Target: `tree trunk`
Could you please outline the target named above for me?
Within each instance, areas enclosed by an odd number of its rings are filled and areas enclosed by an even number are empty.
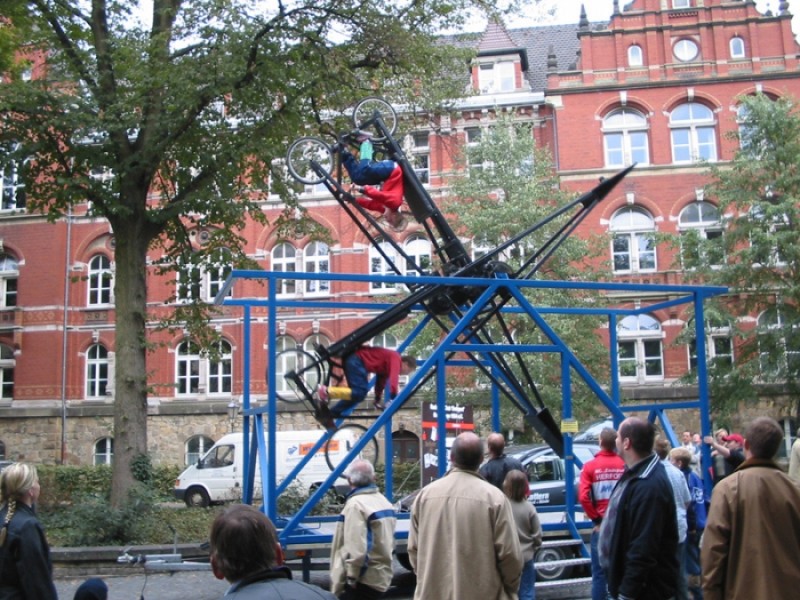
[[[130,216],[122,227],[114,227],[116,268],[115,277],[116,334],[114,418],[114,449],[112,477],[111,504],[116,507],[124,503],[132,486],[135,482],[131,469],[133,459],[147,453],[147,381],[146,358],[146,300],[147,296],[146,273],[146,259],[150,236],[144,233],[144,216],[139,214],[137,227],[137,217]]]

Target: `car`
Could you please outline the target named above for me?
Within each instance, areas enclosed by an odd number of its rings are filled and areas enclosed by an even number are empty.
[[[609,428],[616,429],[613,421],[611,417],[607,417],[601,421],[593,423],[577,434],[573,438],[573,442],[599,442],[600,434],[604,428]]]
[[[536,506],[541,524],[556,525],[553,531],[545,531],[545,538],[567,538],[570,534],[556,527],[567,520],[564,511],[552,511],[547,508],[566,504],[566,463],[551,447],[545,444],[519,446],[508,446],[505,453],[520,460],[528,476],[530,491],[529,501]],[[544,563],[577,558],[578,552],[575,546],[545,545],[536,553],[537,573],[537,581],[549,581],[569,577],[573,570],[571,566],[556,562],[551,568]],[[600,448],[596,442],[575,442],[573,446],[573,455],[582,464],[593,458]],[[410,512],[413,503],[420,490],[417,490],[399,500],[395,507],[398,512]],[[575,499],[577,504],[578,484],[581,466],[575,463],[574,479]],[[407,556],[397,553],[397,559],[405,566],[410,569]],[[586,520],[585,515],[581,512],[575,516],[579,520]]]
[[[5,460],[0,460],[0,473],[8,466],[14,463],[12,462],[14,461]]]

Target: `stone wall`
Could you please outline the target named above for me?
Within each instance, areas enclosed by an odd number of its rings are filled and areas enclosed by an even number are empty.
[[[173,403],[151,408],[148,436],[152,459],[155,464],[185,465],[185,442],[193,436],[203,435],[215,441],[231,431],[226,403],[186,404]],[[22,413],[0,417],[0,440],[5,446],[7,460],[21,460],[43,464],[55,464],[61,460],[61,416],[57,410]],[[113,417],[111,404],[70,410],[66,419],[66,464],[89,465],[93,463],[94,445],[100,438],[113,437]],[[742,405],[737,413],[723,423],[733,431],[743,431],[746,424],[756,416],[769,415],[779,420],[791,417],[792,399],[785,395],[776,394],[763,397],[758,405]],[[301,406],[286,405],[279,408],[278,430],[300,430],[321,428],[310,413]],[[399,411],[392,424],[392,431],[403,430],[422,437],[419,405],[413,405]],[[685,430],[699,432],[700,422],[697,410],[667,410],[673,430],[678,434]],[[489,405],[474,405],[475,431],[484,438],[491,430],[491,413]],[[523,416],[515,414],[503,421],[504,429],[523,430]],[[242,422],[241,417],[235,422],[236,431],[241,431]],[[591,423],[587,421],[578,423],[581,429]],[[373,415],[373,411],[363,411],[364,415]],[[644,400],[641,396],[630,401]],[[383,438],[383,432],[378,437],[380,443]],[[673,401],[681,399],[672,396]]]

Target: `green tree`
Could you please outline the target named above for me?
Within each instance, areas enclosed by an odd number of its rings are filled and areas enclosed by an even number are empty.
[[[679,241],[684,271],[690,280],[729,287],[730,293],[709,303],[707,329],[729,326],[739,339],[735,365],[724,359],[711,362],[712,410],[721,417],[736,409],[740,401],[755,400],[757,385],[780,383],[795,400],[795,412],[800,417],[799,389],[800,379],[800,241],[798,230],[800,215],[800,114],[796,100],[791,98],[773,99],[765,95],[742,97],[738,113],[739,129],[738,133],[739,147],[732,162],[709,165],[710,181],[705,189],[705,197],[717,203],[723,231],[721,235],[708,236],[693,230],[683,233]],[[742,317],[758,314],[756,325]]]
[[[47,54],[47,77],[0,86],[3,160],[26,161],[27,209],[42,212],[54,221],[68,215],[73,205],[90,201],[95,215],[107,219],[115,237],[116,363],[112,504],[121,505],[135,481],[129,465],[147,452],[147,297],[146,256],[154,247],[164,250],[163,269],[242,265],[242,228],[248,218],[264,220],[260,204],[269,178],[292,212],[297,203],[272,162],[284,155],[287,143],[310,124],[326,122],[359,98],[381,92],[383,81],[391,82],[391,101],[409,101],[418,85],[430,82],[427,103],[463,90],[463,83],[440,77],[455,58],[454,50],[434,44],[434,32],[445,23],[458,25],[467,6],[481,6],[482,0],[385,1],[337,0],[297,0],[289,3],[216,0],[153,0],[151,13],[140,20],[134,3],[111,0],[33,0],[13,5],[24,10],[17,19],[31,26],[12,39],[15,49]],[[191,337],[213,349],[214,339],[203,326],[208,307],[195,303],[176,317],[189,319]],[[200,225],[213,232],[203,252],[193,252],[189,233]],[[92,170],[110,174],[112,178],[92,178]],[[464,65],[463,52],[453,65]]]
[[[513,115],[499,116],[494,126],[481,132],[479,140],[471,139],[457,161],[461,169],[452,184],[451,200],[445,203],[447,213],[453,215],[453,227],[472,242],[474,255],[496,247],[542,221],[574,198],[561,190],[551,155],[547,150],[535,147],[532,126]],[[530,257],[543,248],[573,212],[540,228],[506,251],[500,258],[515,271],[522,269],[522,276],[532,279],[585,280],[593,278],[588,260],[592,253],[587,243],[575,236],[566,237],[535,273],[523,266]],[[599,323],[596,317],[547,315],[546,319],[568,346],[597,377],[607,376],[607,354],[597,336],[585,334],[595,330]],[[559,358],[555,353],[529,353],[525,355],[547,407],[555,414],[560,414],[561,388]],[[561,307],[597,304],[596,294],[564,290],[545,290],[528,291],[533,306]],[[516,343],[549,343],[530,319],[518,317],[508,319]],[[597,399],[575,378],[574,403],[583,416],[597,410]],[[501,339],[502,333],[495,331],[495,339]]]

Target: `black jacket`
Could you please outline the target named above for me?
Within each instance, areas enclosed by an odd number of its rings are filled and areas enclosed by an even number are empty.
[[[617,486],[627,481],[621,497],[611,541],[607,577],[609,593],[612,597],[640,600],[666,600],[676,595],[679,570],[679,564],[677,555],[678,539],[676,511],[672,488],[666,472],[657,455],[653,455],[625,471]]]
[[[4,544],[0,549],[0,600],[57,600],[57,595],[52,578],[52,566],[49,549],[44,532],[32,509],[26,505],[18,502],[13,516],[8,525],[7,537]],[[0,511],[0,526],[4,523],[8,508],[7,503]]]
[[[502,486],[507,473],[512,470],[519,470],[525,473],[525,468],[518,459],[503,454],[502,456],[491,459],[480,467],[480,474],[490,483],[502,490]]]

